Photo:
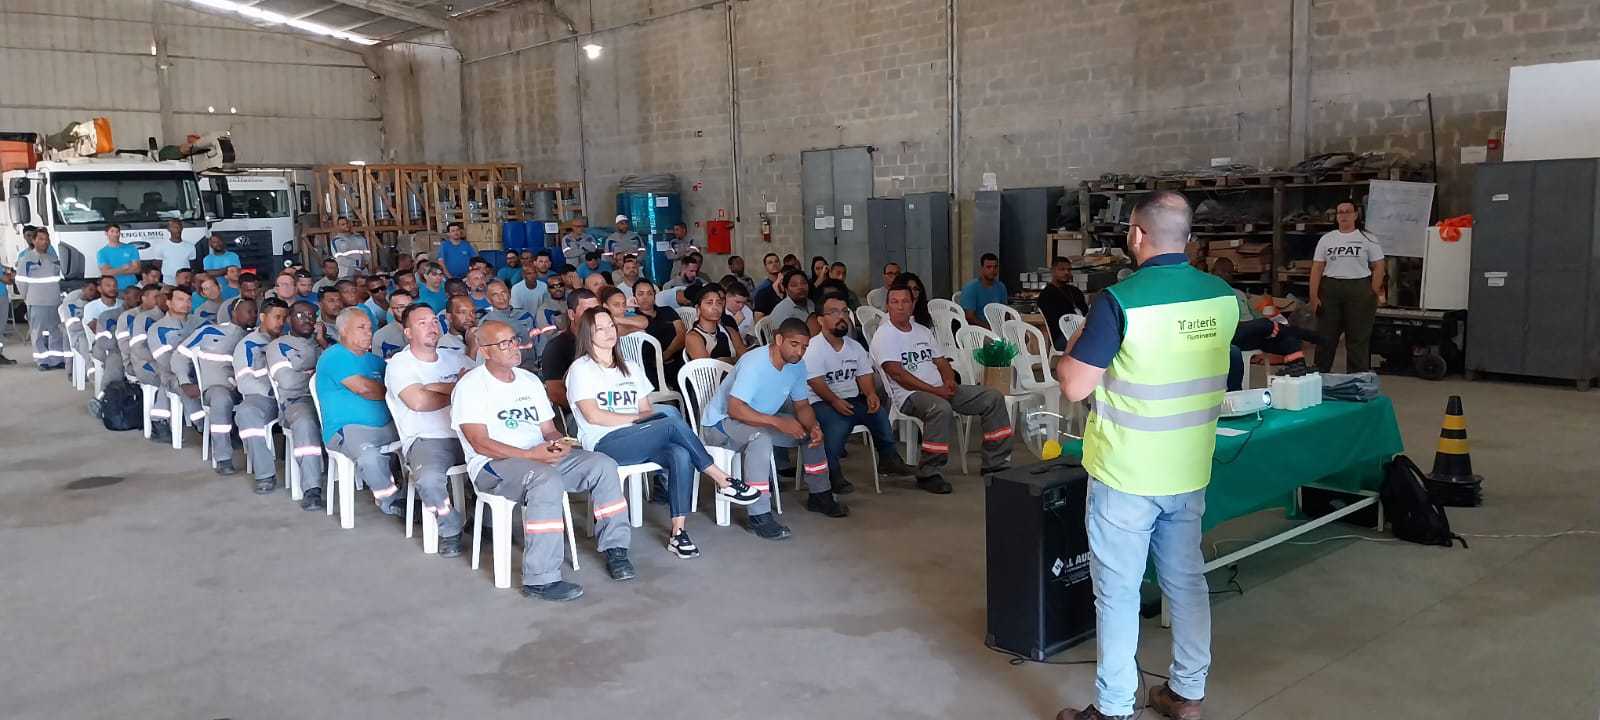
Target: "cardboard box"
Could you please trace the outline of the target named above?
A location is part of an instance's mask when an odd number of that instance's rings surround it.
[[[469,223],[465,226],[467,242],[478,250],[503,250],[503,245],[501,239],[501,224],[491,222],[489,223]]]

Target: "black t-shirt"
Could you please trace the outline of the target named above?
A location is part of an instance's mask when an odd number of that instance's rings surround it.
[[[1074,313],[1087,316],[1088,306],[1085,295],[1077,288],[1071,285],[1061,288],[1052,283],[1047,285],[1038,295],[1038,303],[1041,313],[1045,316],[1048,333],[1057,349],[1064,349],[1067,338],[1060,337],[1059,318],[1064,315]]]
[[[654,317],[646,316],[649,322],[644,330],[657,340],[665,351],[677,337],[675,321],[679,318],[673,309],[658,306]],[[647,345],[643,350],[641,358],[647,375],[655,388],[662,388],[661,379],[656,376],[655,350]],[[664,358],[663,363],[667,376],[667,383],[665,387],[671,388],[676,386],[676,373],[680,364],[680,355]]]
[[[767,285],[757,291],[752,299],[751,306],[755,312],[764,315],[770,315],[773,309],[780,301],[781,297],[775,290],[773,286]]]
[[[545,381],[563,381],[568,370],[575,360],[577,353],[576,338],[573,332],[561,332],[546,346],[541,363],[540,378]]]

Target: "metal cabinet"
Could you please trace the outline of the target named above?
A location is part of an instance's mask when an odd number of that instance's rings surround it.
[[[848,147],[825,150],[804,151],[801,155],[802,181],[802,201],[805,211],[805,231],[803,267],[809,275],[811,257],[820,256],[832,261],[843,261],[848,268],[847,283],[856,293],[864,293],[871,278],[869,249],[867,240],[868,200],[872,192],[872,158],[868,147]]]
[[[905,200],[901,198],[870,198],[867,203],[869,258],[869,267],[851,270],[852,274],[863,274],[871,288],[881,284],[881,270],[887,263],[894,262],[904,268],[906,264],[906,219]]]
[[[1014,295],[1021,287],[1020,275],[1048,267],[1050,259],[1047,255],[1048,236],[1055,225],[1060,212],[1060,203],[1065,191],[1062,186],[1010,189],[1002,191],[1002,200],[999,248],[1000,278]]]
[[[954,291],[951,278],[954,253],[951,240],[949,194],[942,192],[908,194],[905,198],[905,224],[906,232],[904,269],[916,273],[923,281],[931,298],[949,298]]]
[[[1477,167],[1474,195],[1474,223],[1469,297],[1467,371],[1489,372],[1569,379],[1585,390],[1600,372],[1600,158],[1484,164]]]

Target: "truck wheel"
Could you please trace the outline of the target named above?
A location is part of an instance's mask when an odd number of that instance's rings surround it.
[[[1416,356],[1414,362],[1414,369],[1417,375],[1424,379],[1435,381],[1442,380],[1447,374],[1447,365],[1443,357],[1437,351],[1431,350],[1423,354]]]

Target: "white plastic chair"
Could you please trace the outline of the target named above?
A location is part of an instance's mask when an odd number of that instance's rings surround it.
[[[135,381],[141,392],[142,404],[143,432],[144,438],[149,441],[153,433],[152,426],[153,422],[152,415],[156,393],[156,387],[144,383]]]
[[[423,537],[423,550],[425,554],[438,554],[439,528],[438,515],[434,512],[428,512],[426,507],[422,506],[416,491],[416,484],[410,476],[409,465],[402,461],[401,466],[406,478],[407,489],[405,538],[413,537],[413,526],[414,510],[420,507],[424,510],[422,514]],[[456,509],[464,508],[464,482],[467,476],[467,468],[464,464],[450,467],[445,474],[449,486],[450,498]]]
[[[1084,316],[1074,313],[1069,313],[1061,316],[1058,320],[1058,328],[1064,341],[1070,343],[1071,339],[1082,327],[1087,320]],[[1064,354],[1064,352],[1054,350],[1052,345],[1052,353],[1057,355]]]
[[[209,410],[204,406],[205,388],[203,381],[203,375],[200,371],[199,364],[199,359],[193,359],[196,383],[200,397],[201,406],[205,416],[203,421],[205,430],[201,434],[201,442],[202,460],[209,461],[212,467],[216,468],[216,462],[210,452],[210,423]]]
[[[933,331],[936,339],[947,354],[954,354],[956,347],[956,334],[959,330],[968,326],[963,314],[959,312],[953,312],[945,308],[934,309],[930,307],[930,314],[934,324]]]
[[[690,361],[679,372],[679,385],[686,393],[685,414],[695,435],[701,436],[700,415],[733,367],[730,363],[707,358]],[[742,454],[726,448],[708,445],[706,449],[718,466],[734,476],[742,477]],[[714,493],[715,520],[719,526],[728,526],[731,522],[731,503],[721,493]],[[781,493],[774,459],[770,459],[769,491],[776,512],[782,514]],[[700,482],[697,477],[692,495],[691,510],[697,511]]]
[[[696,308],[692,307],[676,307],[675,309],[678,316],[685,326],[691,326],[698,318],[698,312]]]
[[[625,335],[618,339],[619,350],[626,361],[636,363],[644,367],[643,347],[646,343],[654,348],[655,368],[655,376],[661,380],[663,387],[654,389],[646,396],[652,405],[659,403],[673,403],[683,408],[683,396],[678,392],[665,389],[664,352],[658,340],[646,332],[639,331]]]
[[[93,396],[98,399],[103,395],[103,389],[106,384],[104,366],[102,361],[93,357],[93,349],[96,339],[95,334],[87,322],[81,324],[85,335],[89,354],[86,358],[90,361],[86,366],[86,374],[94,376],[94,391]],[[79,390],[85,389],[81,383]],[[88,382],[86,377],[84,383]]]
[[[328,484],[330,491],[325,499],[326,512],[330,517],[335,511],[335,503],[334,494],[338,496],[337,502],[341,529],[352,529],[354,524],[354,501],[358,478],[354,459],[343,453],[324,447],[328,460]],[[316,374],[314,371],[308,381],[308,388],[320,422],[323,421],[316,384]],[[379,450],[386,454],[397,452],[400,444],[396,441]]]
[[[89,364],[87,354],[78,352],[72,345],[70,338],[74,331],[72,327],[75,322],[79,328],[87,328],[87,324],[81,321],[81,316],[77,318],[69,318],[62,326],[69,338],[65,344],[68,349],[67,353],[71,364],[69,379],[69,384],[80,392],[86,389]],[[88,347],[92,345],[93,335],[88,335],[89,343]]]
[[[757,339],[758,345],[763,345],[770,344],[772,339],[771,320],[771,316],[765,316],[753,323],[752,330]]]
[[[1007,320],[1023,321],[1019,311],[1007,305],[999,303],[989,303],[983,309],[983,317],[991,329],[998,332]]]
[[[931,298],[927,301],[930,312],[943,311],[964,318],[964,309],[960,306],[959,301],[960,292],[955,293],[955,300],[945,300],[941,298]]]
[[[1012,364],[1013,370],[1012,395],[1021,396],[1034,395],[1039,397],[1049,412],[1060,415],[1061,394],[1059,385],[1053,376],[1048,358],[1048,351],[1052,346],[1041,330],[1021,320],[1005,320],[1001,327],[1002,337],[1016,345],[1019,351]],[[1044,424],[1053,429],[1057,427],[1054,418],[1046,418],[1050,421]],[[1017,426],[1018,418],[1013,414],[1011,418],[1013,427]],[[1016,407],[1008,405],[1008,409]]]
[[[856,309],[856,320],[863,333],[863,337],[869,345],[878,328],[886,318],[886,314],[883,310],[867,305],[862,305]]]
[[[1247,351],[1241,351],[1241,358],[1243,366],[1243,373],[1241,389],[1252,389],[1251,374],[1252,360],[1260,356],[1265,370],[1265,376],[1269,378],[1272,376],[1271,366],[1268,357],[1258,350],[1251,350]]]
[[[473,525],[472,570],[480,569],[484,517],[486,512],[492,514],[491,523],[494,585],[499,589],[511,588],[511,569],[513,516],[518,503],[508,498],[481,491],[476,493]],[[579,564],[568,496],[563,492],[562,499],[564,530],[567,540],[570,565],[575,572],[579,569]]]
[[[303,496],[296,459],[293,454],[294,448],[291,435],[287,425],[279,425],[284,435],[284,460],[285,484],[289,489],[292,500],[299,501]],[[283,419],[281,414],[283,407],[281,400],[282,395],[274,374],[269,372],[268,376],[269,384],[272,390],[274,402],[278,404],[280,414],[278,419],[269,424],[267,438],[270,448],[272,443],[271,434],[271,425],[278,424]]]

